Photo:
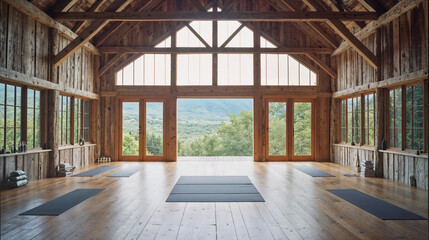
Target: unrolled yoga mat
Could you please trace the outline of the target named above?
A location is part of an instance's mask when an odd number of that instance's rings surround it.
[[[141,166],[130,166],[120,169],[109,175],[106,177],[129,177],[138,172],[142,170],[143,168],[143,166],[139,165]]]
[[[247,176],[181,176],[166,201],[169,202],[264,202],[263,198]]]
[[[364,210],[384,220],[427,220],[425,218],[401,208],[389,203],[374,197],[366,194],[354,189],[326,189],[330,192],[343,199]]]
[[[105,189],[77,189],[73,191],[59,197],[21,214],[19,215],[51,215],[56,216],[61,214],[80,203],[96,195]]]
[[[119,166],[100,166],[100,167],[84,172],[74,175],[72,176],[75,177],[91,177],[105,172],[109,171],[118,167]]]
[[[226,185],[240,184],[238,185],[252,184],[250,180],[247,176],[182,176],[178,181],[176,184],[180,184],[178,185],[184,184],[188,184],[198,185],[196,184],[208,185],[212,184],[217,185],[228,184]]]
[[[335,176],[320,170],[306,165],[293,165],[293,167],[300,171],[309,175],[313,177],[335,177]]]

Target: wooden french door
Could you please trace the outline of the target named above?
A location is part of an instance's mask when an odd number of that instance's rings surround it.
[[[119,124],[119,160],[132,161],[142,161],[165,160],[165,143],[165,121],[166,119],[165,100],[155,99],[147,99],[121,99],[119,102],[120,109]]]
[[[280,161],[289,160],[305,160],[307,161],[314,160],[314,119],[313,109],[314,107],[313,100],[304,100],[281,98],[274,98],[272,99],[267,99],[265,107],[267,128],[266,141],[266,152],[267,160],[276,160]]]

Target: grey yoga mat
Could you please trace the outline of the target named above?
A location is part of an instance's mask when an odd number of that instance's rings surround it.
[[[84,172],[74,175],[72,176],[75,177],[91,177],[105,172],[109,171],[118,167],[119,166],[100,166],[100,167]]]
[[[311,166],[303,165],[293,165],[294,168],[313,177],[335,177],[335,176],[320,170],[312,167]]]
[[[109,175],[106,177],[129,177],[138,172],[142,170],[143,168],[143,166],[139,165],[141,166],[130,166],[120,169]]]
[[[166,201],[169,202],[264,202],[263,198],[247,176],[181,176]]]
[[[360,208],[377,217],[384,220],[427,220],[425,218],[401,208],[389,203],[354,189],[328,189],[326,190]]]
[[[51,215],[56,216],[61,214],[80,203],[96,195],[105,189],[77,189],[57,198],[52,200],[32,209],[20,214],[21,215]]]
[[[196,185],[200,184],[205,185],[212,185],[210,184],[219,185],[225,184],[229,185],[238,184],[242,185],[247,184],[252,184],[250,180],[247,176],[182,176],[178,181],[176,184],[192,184]]]

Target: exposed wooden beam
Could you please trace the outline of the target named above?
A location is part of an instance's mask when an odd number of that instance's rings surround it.
[[[23,13],[45,25],[51,28],[58,30],[60,34],[70,40],[77,38],[78,35],[65,26],[55,20],[28,1],[22,0],[3,0],[7,3]],[[94,54],[99,55],[99,50],[90,43],[85,43],[83,46],[85,49]]]
[[[342,22],[337,19],[330,19],[326,22],[332,29],[353,47],[370,65],[376,69],[378,68],[378,58],[358,39],[354,36]],[[325,11],[325,7],[320,3],[314,0],[303,0],[308,6],[314,10],[321,11]]]
[[[138,22],[111,22],[108,28],[103,32],[98,35],[94,38],[97,47],[103,44],[108,45],[112,45],[114,44],[131,31],[140,23]],[[147,0],[145,1],[140,1],[129,11],[151,11],[162,2],[165,0]]]
[[[298,29],[307,35],[313,38],[314,41],[319,42],[327,46],[331,46],[337,48],[339,45],[338,41],[324,30],[318,23],[314,22],[307,22],[305,23],[293,23]],[[300,9],[299,3],[295,1],[290,1],[282,0],[278,1],[274,0],[266,0],[271,6],[278,10],[285,11],[290,10],[295,11]]]
[[[403,14],[412,9],[420,5],[423,0],[403,0],[397,4],[388,11],[382,15],[375,21],[370,22],[365,28],[358,32],[355,36],[357,39],[362,40],[369,36],[371,34],[378,28],[392,21]],[[338,55],[346,50],[351,46],[348,42],[344,42],[333,52],[333,56]]]
[[[99,69],[99,76],[101,76],[105,74],[112,66],[124,56],[127,54],[125,53],[120,53],[116,55],[106,63]]]
[[[97,0],[99,1],[95,1],[87,11],[88,12],[97,12],[100,6],[106,2],[106,0]],[[87,21],[81,21],[83,22],[78,22],[72,27],[72,31],[75,32],[76,32],[80,31],[82,27],[86,22]]]
[[[294,12],[70,12],[64,13],[60,12],[55,14],[55,19],[59,20],[76,21],[93,20],[116,21],[185,21],[226,20],[249,21],[287,22],[318,21],[323,21],[331,19],[348,21],[365,20],[376,20],[379,16],[379,14],[371,12],[331,12],[298,11]]]
[[[239,28],[236,29],[220,47],[221,48],[227,47],[226,46],[245,26],[245,24],[241,24]]]
[[[330,54],[333,49],[327,48],[313,48],[291,47],[267,48],[234,48],[230,47],[212,48],[210,47],[206,48],[202,47],[176,48],[164,48],[144,47],[122,46],[108,46],[99,48],[102,53],[139,53],[146,54],[155,53],[162,54],[181,53],[185,54],[187,53],[191,54],[212,53],[275,53],[298,54],[305,54],[309,53],[324,54]]]
[[[24,85],[38,88],[54,90],[58,90],[63,93],[71,94],[91,99],[97,99],[99,98],[98,94],[77,89],[55,83],[42,79],[26,74],[0,67],[0,80],[16,84],[20,84]]]
[[[335,79],[337,76],[337,72],[329,66],[324,62],[317,57],[317,56],[312,53],[307,52],[306,55],[309,58],[313,61],[314,61],[316,65],[317,65],[321,68],[330,76]]]
[[[79,36],[72,41],[54,57],[53,61],[55,66],[59,66],[63,62],[83,45],[86,43],[102,29],[109,22],[105,20],[97,20],[92,22],[90,26],[83,31]],[[110,4],[106,11],[121,11],[134,0],[116,0]]]
[[[362,93],[378,88],[382,88],[391,87],[397,86],[410,83],[428,78],[428,68],[410,73],[394,77],[384,80],[377,82],[375,82],[358,86],[344,90],[338,91],[333,93],[333,98],[339,98],[346,97],[353,94]]]
[[[210,46],[205,40],[193,27],[188,24],[190,23],[185,23],[186,27],[200,40],[203,44],[204,45],[208,48],[210,48]]]
[[[50,8],[50,12],[65,12],[69,11],[78,0],[63,0],[59,1],[55,1],[57,2]]]

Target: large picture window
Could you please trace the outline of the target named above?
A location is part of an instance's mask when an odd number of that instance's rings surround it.
[[[90,130],[91,120],[90,116],[91,114],[91,102],[88,100],[84,100],[83,103],[83,136],[85,141],[88,142],[91,140]]]
[[[82,136],[82,100],[78,98],[75,98],[74,101],[74,119],[73,117],[74,125],[74,143],[79,143],[79,139],[84,136]]]
[[[40,125],[41,127],[40,100],[40,91],[31,89],[27,89],[27,148],[36,148],[41,147],[41,130]]]
[[[414,86],[407,86],[406,89],[406,148],[409,149],[424,151],[424,96],[423,85],[416,85]]]
[[[12,151],[16,149],[21,141],[21,87],[0,83],[0,116],[1,114],[0,123],[0,147],[8,151]]]
[[[59,116],[58,120],[59,128],[59,144],[62,145],[70,144],[71,132],[71,97],[67,96],[64,96],[60,95],[59,100],[59,112],[58,116]]]
[[[402,90],[403,89],[400,88],[396,89],[390,90],[389,95],[389,134],[390,138],[389,139],[390,147],[397,148],[402,148],[402,94]]]
[[[373,93],[341,100],[340,114],[341,118],[341,124],[340,128],[341,132],[341,141],[343,142],[352,143],[360,145],[369,145],[373,146],[375,137],[374,133],[375,113],[374,103],[376,94]]]

